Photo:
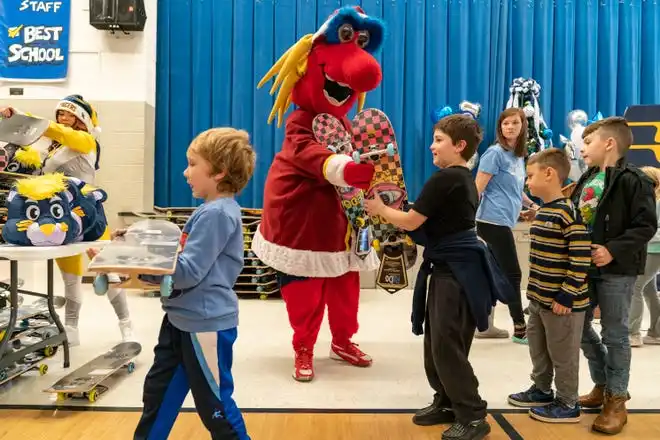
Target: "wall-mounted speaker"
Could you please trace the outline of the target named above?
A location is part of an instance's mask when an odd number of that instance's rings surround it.
[[[89,0],[90,24],[95,28],[101,30],[130,32],[128,31],[136,31],[140,32],[144,30],[147,18],[144,0]]]

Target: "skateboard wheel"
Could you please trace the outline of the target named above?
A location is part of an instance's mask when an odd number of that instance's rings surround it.
[[[354,151],[352,154],[352,158],[355,163],[358,164],[360,163],[360,153],[358,151]]]
[[[129,362],[127,365],[127,371],[129,374],[134,372],[135,368],[135,363],[133,362]]]
[[[266,294],[261,294],[260,297],[261,300],[266,300],[268,297],[268,295]]]
[[[87,397],[90,403],[91,401],[92,403],[96,401],[98,396],[98,393],[96,389],[94,389],[88,393]]]
[[[109,286],[109,281],[107,275],[103,274],[96,276],[93,282],[94,291],[97,295],[101,296],[106,294],[108,290]]]
[[[389,143],[386,148],[387,153],[390,157],[394,156],[395,153],[394,146],[392,143]]]
[[[40,375],[45,375],[47,373],[48,369],[48,365],[44,364],[41,364],[39,367],[39,371]]]
[[[379,250],[380,252],[380,241],[378,239],[374,239],[372,244],[374,249],[378,252]]]
[[[57,401],[65,401],[67,399],[67,395],[66,393],[58,392],[56,398]]]
[[[172,287],[173,283],[172,278],[170,275],[164,275],[161,281],[160,290],[160,295],[163,297],[169,297],[172,291]]]
[[[55,353],[55,351],[53,347],[51,346],[46,346],[43,351],[45,357],[50,357],[54,355]]]
[[[258,279],[257,277],[253,277],[252,276],[251,281],[253,284],[257,284],[259,280]]]
[[[0,374],[0,382],[5,381],[7,378],[7,372],[5,371],[1,371]]]

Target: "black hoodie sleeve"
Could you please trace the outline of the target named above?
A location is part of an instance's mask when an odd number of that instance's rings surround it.
[[[629,203],[629,215],[630,221],[629,225],[622,234],[615,238],[609,240],[604,244],[612,256],[614,260],[624,260],[644,248],[655,234],[657,229],[657,219],[655,194],[650,180],[635,173],[631,173],[625,176],[628,189],[626,196]]]

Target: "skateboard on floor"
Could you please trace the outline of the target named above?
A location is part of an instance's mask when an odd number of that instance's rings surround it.
[[[393,127],[387,116],[382,111],[375,109],[366,109],[356,115],[353,120],[352,125],[354,151],[351,156],[356,163],[371,162],[375,167],[374,177],[365,195],[366,198],[373,198],[377,190],[385,204],[399,211],[408,204],[407,188],[404,181],[398,146]],[[414,265],[417,257],[417,247],[410,237],[402,230],[387,222],[379,216],[371,218],[374,248],[380,253],[381,265],[378,272],[377,284],[392,294],[408,286],[408,282],[406,270]]]
[[[181,231],[177,225],[165,220],[143,220],[135,223],[127,228],[126,233],[104,247],[89,263],[88,270],[100,274],[94,281],[94,289],[97,294],[102,295],[106,293],[110,284],[108,274],[114,273],[127,276],[127,280],[115,284],[118,288],[136,289],[144,291],[160,291],[161,296],[169,296],[171,289],[171,274],[175,272],[177,258],[180,250]],[[160,286],[139,279],[141,275],[162,275]]]
[[[135,367],[134,359],[139,355],[142,349],[141,345],[136,342],[125,342],[117,345],[59,380],[49,388],[43,391],[47,393],[56,393],[58,402],[73,397],[80,397],[85,398],[94,403],[100,395],[106,392],[108,388],[103,382],[122,368],[126,368],[129,374],[133,372]]]
[[[624,117],[627,120],[633,134],[633,143],[630,148],[628,154],[628,160],[638,166],[647,166],[660,167],[660,105],[634,105],[629,107],[625,110]]]
[[[371,235],[370,221],[363,205],[364,193],[361,189],[353,187],[341,187],[337,186],[336,189],[346,216],[352,228],[356,233],[357,244],[356,249],[356,255],[363,259],[369,254],[371,247]],[[352,136],[338,119],[331,115],[323,113],[316,116],[313,121],[312,126],[316,140],[326,148],[337,154],[345,154],[349,156],[353,154]]]
[[[16,113],[9,118],[0,118],[0,141],[23,146],[31,145],[41,138],[48,128],[50,123],[48,120],[22,114]]]

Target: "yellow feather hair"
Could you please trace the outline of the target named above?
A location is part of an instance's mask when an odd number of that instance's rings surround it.
[[[41,168],[42,163],[40,155],[38,151],[34,148],[28,146],[20,149],[15,153],[14,158],[21,164],[25,166],[29,166],[33,168],[37,169]]]
[[[282,124],[285,114],[291,104],[291,94],[297,82],[303,77],[307,70],[307,63],[308,57],[313,45],[313,34],[306,34],[285,52],[263,77],[258,84],[256,88],[261,88],[267,81],[276,76],[270,91],[272,96],[279,86],[279,90],[268,118],[269,125],[277,114],[278,117],[278,128]],[[360,93],[358,96],[358,112],[362,110],[365,101],[366,93]]]
[[[18,194],[27,198],[37,201],[46,199],[52,197],[58,193],[65,191],[67,187],[67,180],[63,173],[53,173],[16,180],[16,189]]]

